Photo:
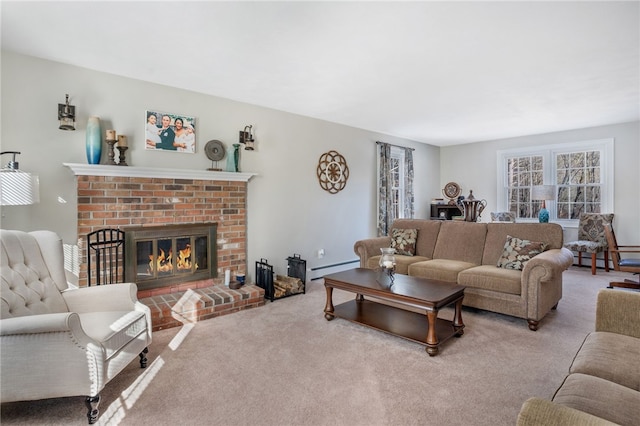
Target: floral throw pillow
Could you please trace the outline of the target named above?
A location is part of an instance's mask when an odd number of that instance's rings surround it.
[[[401,255],[414,256],[415,254],[417,238],[418,229],[397,229],[393,228],[391,235],[392,239],[391,244],[391,248],[395,248],[395,253]]]
[[[497,267],[515,270],[522,270],[526,262],[535,256],[543,252],[547,249],[547,244],[542,242],[535,242],[527,240],[523,240],[512,236],[508,236],[504,247],[503,252],[497,263]]]

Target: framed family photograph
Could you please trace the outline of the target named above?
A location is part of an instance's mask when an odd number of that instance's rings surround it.
[[[185,115],[162,112],[147,110],[145,116],[145,149],[150,150],[159,150],[189,153],[196,153],[196,135],[195,118]]]

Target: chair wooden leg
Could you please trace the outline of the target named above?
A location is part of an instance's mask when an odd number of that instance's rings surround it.
[[[146,354],[149,352],[148,347],[146,347],[139,355],[140,360],[140,364],[141,368],[146,368],[147,366],[147,359]]]
[[[101,396],[97,395],[93,397],[87,396],[85,400],[85,403],[88,409],[87,415],[89,424],[93,424],[97,421],[99,413],[98,405],[100,401],[100,397]]]
[[[608,251],[604,251],[604,255],[605,269],[606,272],[609,272],[609,266]]]
[[[591,258],[591,271],[592,275],[596,275],[596,253],[592,253]]]

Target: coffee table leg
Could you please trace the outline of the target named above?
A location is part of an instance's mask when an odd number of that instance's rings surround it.
[[[332,301],[332,297],[333,287],[326,286],[326,303],[324,311],[325,313],[325,319],[329,321],[334,319],[336,317],[333,315],[334,311],[334,306]]]
[[[462,319],[462,304],[463,300],[462,298],[455,302],[455,311],[453,323],[453,327],[456,332],[455,337],[461,337],[464,333],[464,328],[465,326]]]
[[[426,351],[430,356],[434,356],[438,354],[439,350],[438,345],[438,341],[436,331],[436,326],[438,311],[436,310],[428,310],[426,314],[428,322],[428,329],[426,343]]]

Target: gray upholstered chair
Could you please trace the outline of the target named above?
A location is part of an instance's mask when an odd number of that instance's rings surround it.
[[[151,343],[151,318],[149,308],[137,301],[137,286],[132,283],[107,285],[81,288],[70,288],[66,280],[62,240],[55,233],[48,231],[23,232],[0,229],[1,261],[1,290],[0,343],[2,350],[0,370],[1,402],[25,401],[51,398],[86,395],[89,424],[97,421],[99,394],[103,387],[139,355],[141,367],[146,367],[147,346]]]
[[[582,253],[589,253],[591,256],[591,269],[592,275],[596,275],[596,255],[601,252],[604,253],[604,258],[605,270],[609,272],[608,246],[605,234],[605,225],[611,225],[614,217],[612,213],[601,214],[595,213],[582,213],[579,218],[578,239],[579,240],[565,243],[564,247],[570,250],[578,252],[578,265],[582,267]]]
[[[516,214],[512,212],[492,212],[490,213],[491,221],[494,222],[510,222],[512,223],[516,221]]]

